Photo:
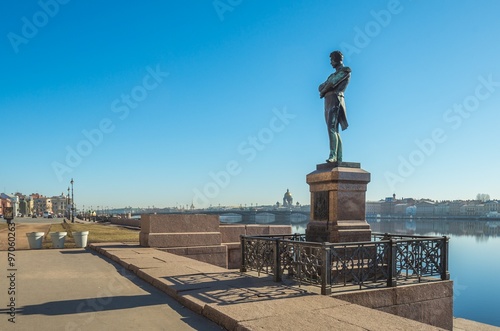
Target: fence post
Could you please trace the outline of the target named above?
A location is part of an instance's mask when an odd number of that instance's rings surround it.
[[[450,279],[450,275],[448,270],[449,244],[449,237],[445,236],[443,238],[443,242],[441,255],[441,280],[448,280]]]
[[[330,295],[331,293],[331,248],[327,246],[330,243],[323,243],[322,249],[323,251],[323,262],[321,272],[321,276],[322,280],[321,285],[321,295]]]
[[[273,280],[276,282],[281,282],[282,279],[281,274],[281,263],[280,244],[280,240],[281,239],[277,238],[274,241],[274,250],[273,254],[274,262],[274,273]]]
[[[247,271],[246,267],[245,256],[246,253],[245,248],[245,239],[244,235],[240,235],[241,254],[241,261],[240,272],[245,272]]]
[[[396,262],[397,248],[395,240],[391,238],[390,240],[389,238],[388,260],[389,265],[388,268],[388,273],[387,286],[390,287],[395,287],[397,286],[396,267]]]

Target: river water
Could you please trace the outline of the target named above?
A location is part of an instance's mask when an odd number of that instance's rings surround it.
[[[449,246],[449,270],[451,278],[454,282],[454,316],[472,320],[500,327],[500,221],[454,220],[368,220],[373,232],[403,234],[446,236],[450,237]],[[297,233],[305,233],[307,223],[293,225],[292,232]]]

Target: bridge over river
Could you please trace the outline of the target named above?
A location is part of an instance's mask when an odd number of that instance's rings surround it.
[[[265,210],[250,210],[230,209],[218,210],[204,210],[186,211],[182,213],[219,215],[221,223],[232,224],[232,223],[255,224],[272,224],[285,225],[303,223],[309,222],[310,216],[310,211],[287,209]],[[171,212],[175,214],[180,212]]]

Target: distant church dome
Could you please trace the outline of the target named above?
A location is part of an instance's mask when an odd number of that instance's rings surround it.
[[[292,206],[293,202],[292,194],[290,192],[288,188],[285,194],[284,193],[283,202],[283,206]]]

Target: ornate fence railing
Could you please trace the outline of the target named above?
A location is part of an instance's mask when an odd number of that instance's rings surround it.
[[[372,241],[368,242],[334,243],[327,243],[305,242],[305,235],[294,234],[294,235],[241,236],[242,263],[241,268],[242,273],[251,270],[272,275],[275,281],[281,281],[284,274],[298,282],[321,286],[321,294],[330,294],[334,287],[356,286],[360,288],[372,286],[382,286],[395,287],[399,282],[413,280],[417,282],[449,279],[448,264],[448,237],[437,237],[372,233]]]

